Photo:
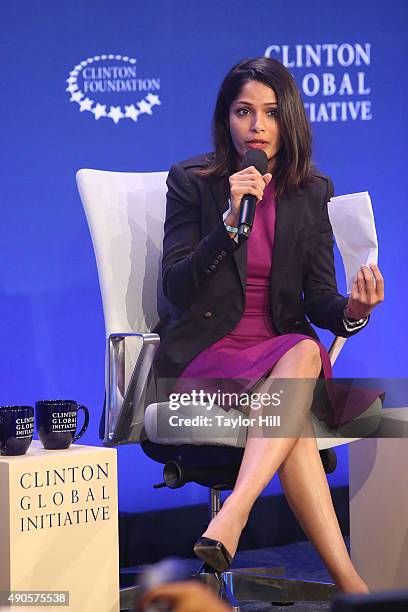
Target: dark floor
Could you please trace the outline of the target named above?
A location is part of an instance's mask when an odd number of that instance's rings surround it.
[[[307,541],[303,541],[265,549],[249,550],[238,552],[234,559],[233,568],[243,567],[269,567],[282,566],[286,568],[284,577],[323,582],[332,582],[330,577],[314,547]],[[295,603],[289,606],[273,605],[269,602],[252,602],[241,603],[240,609],[244,612],[255,611],[272,611],[276,612],[283,611],[299,612],[304,610],[309,612],[314,610],[319,611],[330,610],[331,603],[323,602]],[[192,571],[199,568],[199,562],[191,560],[191,567]],[[125,582],[122,577],[122,586],[130,586],[130,581]],[[347,546],[349,546],[349,538],[345,538]]]

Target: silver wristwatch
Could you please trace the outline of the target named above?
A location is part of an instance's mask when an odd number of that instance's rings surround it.
[[[351,320],[347,317],[346,312],[346,307],[343,312],[343,324],[347,332],[351,332],[356,331],[360,329],[366,325],[368,321],[368,316],[365,317],[357,320]]]

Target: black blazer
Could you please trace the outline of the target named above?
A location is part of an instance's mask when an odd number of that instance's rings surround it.
[[[223,213],[228,207],[229,183],[226,179],[204,178],[196,175],[197,168],[207,165],[208,156],[202,155],[173,166],[169,171],[166,217],[164,232],[162,272],[164,299],[159,305],[160,321],[154,331],[160,334],[161,342],[154,363],[155,376],[162,378],[177,378],[196,355],[234,329],[243,315],[245,300],[247,244],[238,245],[229,237],[222,220]],[[316,333],[309,323],[331,330],[335,335],[346,337],[356,334],[346,331],[342,319],[348,299],[338,293],[334,265],[332,230],[328,216],[327,203],[333,193],[332,181],[315,170],[309,183],[291,196],[281,198],[277,203],[275,237],[270,283],[270,315],[277,334],[302,333],[317,339]]]

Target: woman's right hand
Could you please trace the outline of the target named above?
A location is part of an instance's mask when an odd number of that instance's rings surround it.
[[[254,166],[250,166],[230,176],[229,180],[230,186],[230,195],[231,205],[230,212],[225,221],[229,226],[238,227],[241,200],[244,195],[249,194],[254,195],[257,199],[257,204],[262,198],[265,187],[270,183],[272,176],[269,172],[262,176]]]

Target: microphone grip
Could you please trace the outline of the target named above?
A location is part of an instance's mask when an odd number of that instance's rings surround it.
[[[248,194],[243,196],[240,207],[240,213],[238,227],[238,240],[240,243],[248,239],[252,229],[255,214],[256,204],[256,196]]]

